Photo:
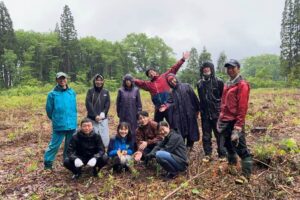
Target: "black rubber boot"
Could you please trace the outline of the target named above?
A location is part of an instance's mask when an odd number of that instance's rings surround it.
[[[247,157],[241,160],[242,171],[242,175],[246,177],[247,179],[251,179],[250,178],[252,171],[252,166],[253,164],[252,159],[249,155],[249,157]]]

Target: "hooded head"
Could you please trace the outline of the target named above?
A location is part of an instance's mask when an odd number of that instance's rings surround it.
[[[126,89],[130,89],[134,87],[134,83],[133,78],[130,74],[126,74],[123,78],[123,81],[122,86]]]
[[[215,76],[214,65],[213,63],[208,61],[209,62],[205,62],[201,65],[200,66],[200,77],[206,79],[210,79],[210,77],[214,77]]]
[[[180,82],[179,81],[175,75],[175,74],[170,73],[170,75],[169,73],[166,77],[167,82],[170,87],[174,89],[175,88],[177,87]]]
[[[102,89],[104,84],[104,77],[102,75],[98,74],[96,74],[93,78],[93,85],[96,90]]]

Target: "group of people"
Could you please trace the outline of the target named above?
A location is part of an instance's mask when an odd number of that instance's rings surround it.
[[[188,152],[192,151],[194,142],[198,141],[200,136],[197,118],[201,117],[203,147],[205,155],[202,162],[210,162],[212,158],[212,133],[213,131],[217,142],[217,150],[220,161],[228,161],[230,171],[234,171],[237,160],[236,154],[241,158],[242,170],[242,175],[237,181],[241,183],[247,182],[250,178],[252,166],[252,159],[246,144],[244,128],[250,89],[249,85],[240,74],[240,63],[236,60],[232,59],[224,64],[230,79],[225,83],[215,75],[214,66],[212,62],[205,62],[200,67],[200,79],[197,84],[198,98],[193,89],[188,83],[181,83],[176,76],[176,74],[185,61],[189,58],[189,52],[185,52],[179,61],[163,74],[159,74],[154,68],[147,69],[145,73],[149,80],[143,80],[137,79],[128,74],[124,76],[122,86],[118,91],[116,102],[116,108],[119,121],[116,135],[110,137],[108,125],[108,114],[110,106],[110,95],[108,90],[104,88],[104,77],[97,73],[93,79],[93,87],[88,90],[85,103],[87,111],[87,117],[82,120],[77,131],[77,117],[76,94],[67,84],[67,75],[62,72],[56,74],[57,85],[48,95],[46,106],[47,115],[52,122],[53,131],[52,137],[44,156],[44,163],[45,169],[51,169],[60,145],[65,137],[65,143],[63,156],[65,167],[73,172],[73,178],[80,178],[82,167],[86,165],[92,167],[94,176],[97,176],[98,172],[104,165],[109,164],[117,173],[123,169],[130,170],[131,164],[137,162],[149,163],[153,158],[165,171],[164,177],[171,180],[179,173],[186,170],[188,166]],[[139,89],[140,88],[149,92],[154,106],[154,119],[149,118],[149,113],[143,110]]]

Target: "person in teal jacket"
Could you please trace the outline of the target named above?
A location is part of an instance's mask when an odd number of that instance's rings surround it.
[[[75,133],[77,126],[77,113],[76,98],[76,94],[74,90],[68,87],[67,82],[67,75],[61,71],[56,74],[56,80],[57,84],[53,90],[48,93],[46,105],[46,110],[48,118],[52,121],[52,135],[51,140],[45,152],[44,157],[44,165],[45,169],[52,169],[53,161],[54,161],[59,148],[64,138],[65,138],[65,141],[63,157],[66,158],[67,148],[72,137],[73,133]]]

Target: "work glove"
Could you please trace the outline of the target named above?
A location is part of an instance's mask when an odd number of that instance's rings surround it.
[[[103,119],[105,118],[105,113],[103,112],[100,113],[100,118]]]
[[[225,132],[225,130],[228,126],[228,122],[223,122],[219,120],[217,122],[217,129],[218,133],[222,133],[224,130]]]
[[[84,164],[81,159],[77,158],[76,158],[74,162],[75,166],[75,167],[79,168],[77,167],[82,167]]]
[[[234,129],[232,132],[231,137],[231,141],[236,145],[234,146],[238,146],[239,142],[239,139],[242,133],[241,132],[241,131]]]
[[[97,161],[96,158],[94,158],[94,157],[90,159],[87,164],[88,166],[93,167],[95,166]]]
[[[120,163],[124,165],[125,163],[126,165],[127,158],[126,160],[126,156],[123,155],[119,157],[120,159]]]

